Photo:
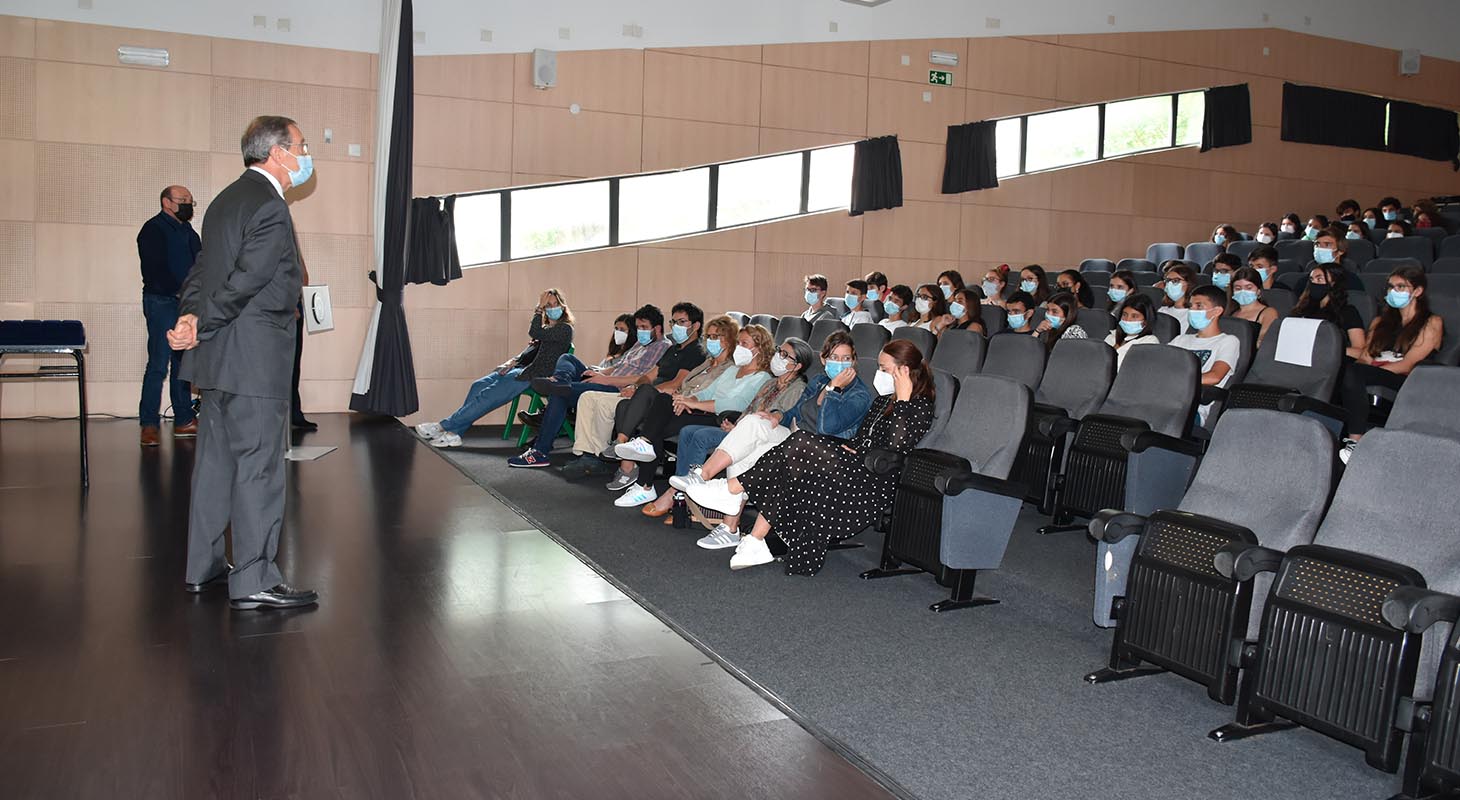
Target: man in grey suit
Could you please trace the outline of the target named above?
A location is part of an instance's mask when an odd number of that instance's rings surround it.
[[[291,119],[266,115],[251,121],[240,142],[246,171],[210,203],[202,227],[202,250],[182,289],[178,322],[167,338],[174,349],[185,350],[181,374],[203,392],[190,508],[186,589],[196,593],[226,576],[232,608],[241,610],[305,606],[318,602],[316,593],[287,586],[274,562],[283,523],[285,499],[284,446],[295,341],[295,308],[301,289],[301,266],[285,190],[309,180],[313,165],[301,131]],[[225,559],[224,534],[231,523],[233,567]]]

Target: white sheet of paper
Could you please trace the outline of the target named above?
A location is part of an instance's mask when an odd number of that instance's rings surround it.
[[[333,330],[332,308],[330,300],[329,289],[327,285],[313,285],[303,287],[303,314],[306,332],[313,333]]]
[[[1311,367],[1313,346],[1321,320],[1289,317],[1282,321],[1275,356],[1275,361],[1305,367]]]

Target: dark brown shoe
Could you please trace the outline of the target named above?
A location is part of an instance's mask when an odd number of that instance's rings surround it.
[[[197,436],[198,432],[198,424],[196,419],[194,419],[183,425],[174,425],[173,430],[173,438],[193,438]]]
[[[142,426],[140,436],[140,445],[146,447],[154,447],[158,446],[160,442],[159,429],[157,426]]]

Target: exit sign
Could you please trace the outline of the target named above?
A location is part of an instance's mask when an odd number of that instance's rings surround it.
[[[928,82],[934,85],[953,86],[953,75],[950,71],[933,70],[929,70],[929,75]]]

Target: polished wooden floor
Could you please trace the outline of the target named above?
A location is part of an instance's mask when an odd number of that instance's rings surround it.
[[[142,451],[134,421],[93,422],[90,493],[79,491],[73,422],[0,422],[0,797],[7,798],[700,798],[852,798],[888,796],[872,780],[393,423],[326,414],[306,443],[340,445],[337,453],[290,467],[289,515],[279,560],[288,580],[320,591],[321,606],[304,612],[230,612],[223,590],[190,597],[181,587],[192,450],[186,441]]]

